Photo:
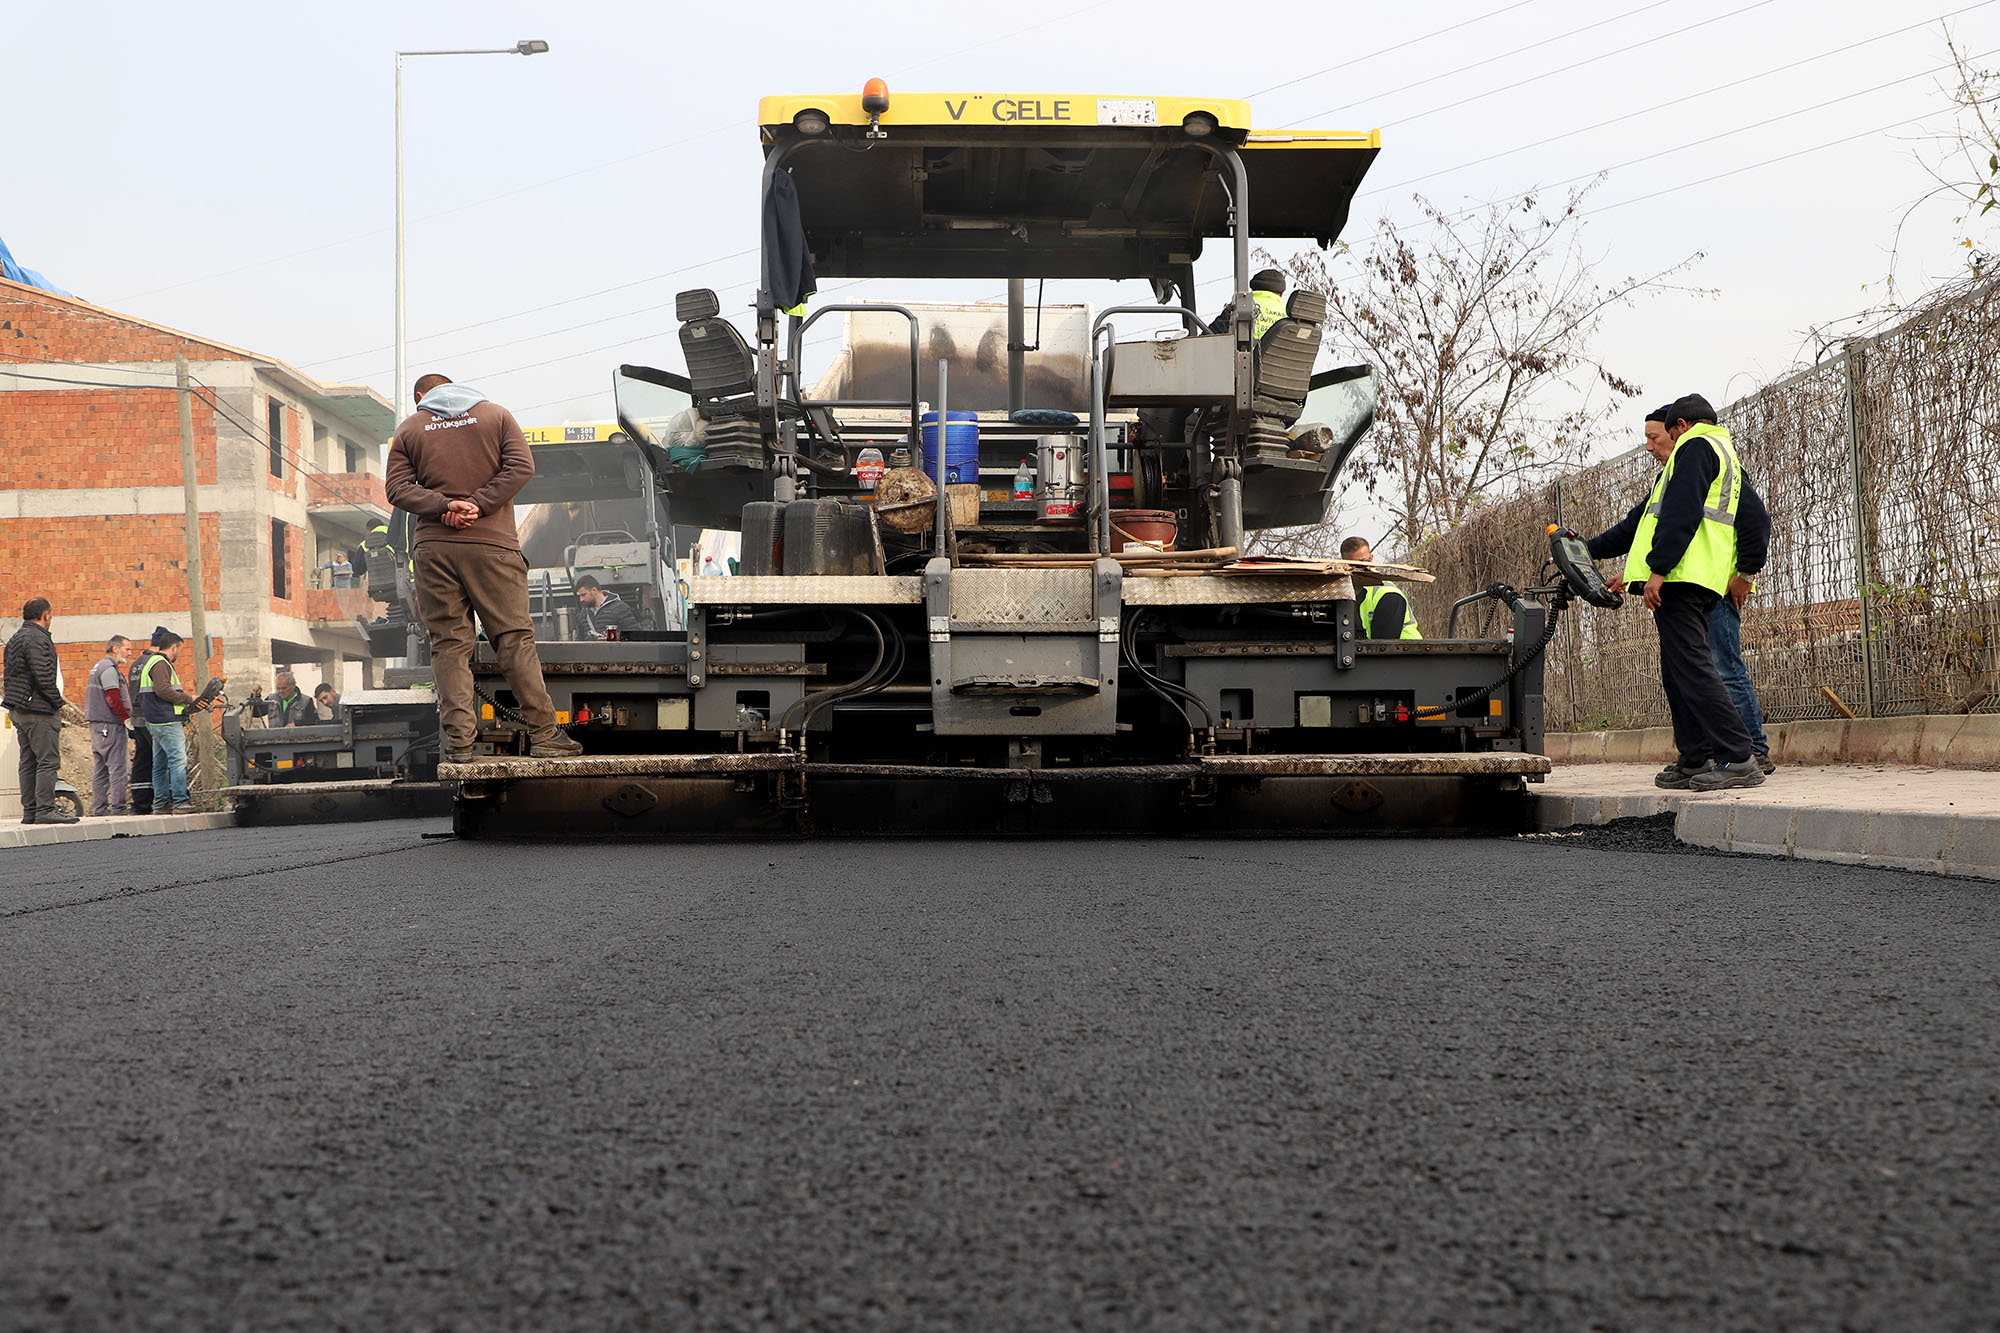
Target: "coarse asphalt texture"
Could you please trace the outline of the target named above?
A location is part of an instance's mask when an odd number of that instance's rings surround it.
[[[1526,840],[993,842],[518,846],[424,839],[441,824],[399,823],[201,833],[0,853],[0,1328],[1153,1328],[1992,1329],[2000,1299],[2000,887],[1889,871]]]

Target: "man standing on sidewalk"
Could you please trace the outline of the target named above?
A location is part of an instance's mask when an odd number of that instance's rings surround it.
[[[1775,771],[1762,721],[1761,708],[1741,655],[1741,607],[1754,590],[1754,578],[1767,564],[1771,523],[1766,504],[1744,473],[1736,526],[1736,571],[1708,619],[1709,649],[1714,665],[1751,738],[1753,758],[1766,776]],[[1672,457],[1675,442],[1687,428],[1670,429],[1676,403],[1649,412],[1644,424],[1644,449],[1664,466]],[[1710,754],[1682,754],[1655,779],[1663,787],[1686,788],[1693,774],[1708,766]],[[1598,538],[1609,555],[1628,552],[1645,507],[1635,507],[1625,520]],[[1625,591],[1623,577],[1608,580],[1613,591]]]
[[[429,632],[447,762],[470,760],[477,735],[474,684],[469,663],[476,639],[475,613],[512,689],[530,733],[532,757],[558,758],[581,754],[581,745],[558,730],[534,642],[524,559],[515,527],[512,499],[535,474],[530,448],[512,413],[478,392],[435,373],[416,381],[417,410],[397,427],[385,465],[386,495],[392,505],[416,516],[415,579],[420,613]]]
[[[20,738],[19,781],[23,823],[72,824],[78,818],[55,807],[55,786],[58,775],[62,701],[57,655],[51,634],[52,608],[47,598],[34,597],[23,606],[23,625],[7,642],[4,652],[4,705]]]
[[[134,691],[150,737],[152,760],[152,807],[154,814],[171,814],[190,809],[185,728],[185,716],[188,711],[205,711],[208,706],[184,691],[175,666],[184,639],[164,627],[156,627],[151,639],[151,647],[134,669],[138,678]]]
[[[127,636],[115,635],[107,643],[105,655],[91,670],[86,691],[85,716],[91,739],[93,777],[90,813],[93,817],[127,814],[130,769],[128,688],[124,670],[132,654]]]
[[[1619,524],[1588,541],[1592,559],[1629,552],[1623,581],[1629,586],[1643,586],[1643,603],[1653,612],[1660,639],[1662,681],[1671,711],[1679,761],[1655,780],[1662,786],[1683,786],[1702,791],[1761,784],[1765,777],[1753,757],[1750,737],[1717,672],[1708,642],[1708,618],[1737,571],[1737,527],[1743,490],[1741,467],[1728,432],[1714,423],[1714,411],[1701,395],[1688,395],[1666,409],[1672,445],[1647,497]]]

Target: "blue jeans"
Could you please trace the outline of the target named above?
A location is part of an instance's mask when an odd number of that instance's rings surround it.
[[[163,805],[170,804],[177,807],[189,804],[187,763],[185,734],[181,723],[149,723],[147,727],[152,746],[154,807],[156,811]]]
[[[1710,653],[1717,671],[1751,738],[1753,750],[1758,755],[1769,754],[1769,741],[1764,731],[1761,708],[1742,659],[1740,610],[1726,594],[1710,613],[1707,622]]]

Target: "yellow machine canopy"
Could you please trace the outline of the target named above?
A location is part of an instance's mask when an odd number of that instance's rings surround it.
[[[1232,154],[1240,158],[1247,184],[1241,227],[1248,237],[1306,239],[1330,246],[1345,225],[1351,201],[1380,147],[1379,132],[1253,131],[1246,102],[1226,99],[1036,94],[881,94],[878,101],[860,95],[767,97],[758,112],[769,164],[791,171],[816,272],[822,277],[1022,277],[1157,278],[1182,270],[1199,255],[1205,237],[1231,237]]]

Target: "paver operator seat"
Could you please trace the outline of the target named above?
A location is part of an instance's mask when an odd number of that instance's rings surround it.
[[[1302,414],[1321,340],[1327,302],[1321,292],[1295,290],[1288,299],[1286,316],[1273,323],[1258,343],[1252,405],[1254,418],[1245,461],[1284,456],[1292,447],[1287,430]]]
[[[719,298],[712,289],[695,289],[677,294],[676,315],[683,322],[678,335],[685,357],[695,412],[706,424],[704,435],[705,462],[712,464],[763,467],[764,449],[756,419],[756,367],[754,353],[735,326],[720,316]]]

